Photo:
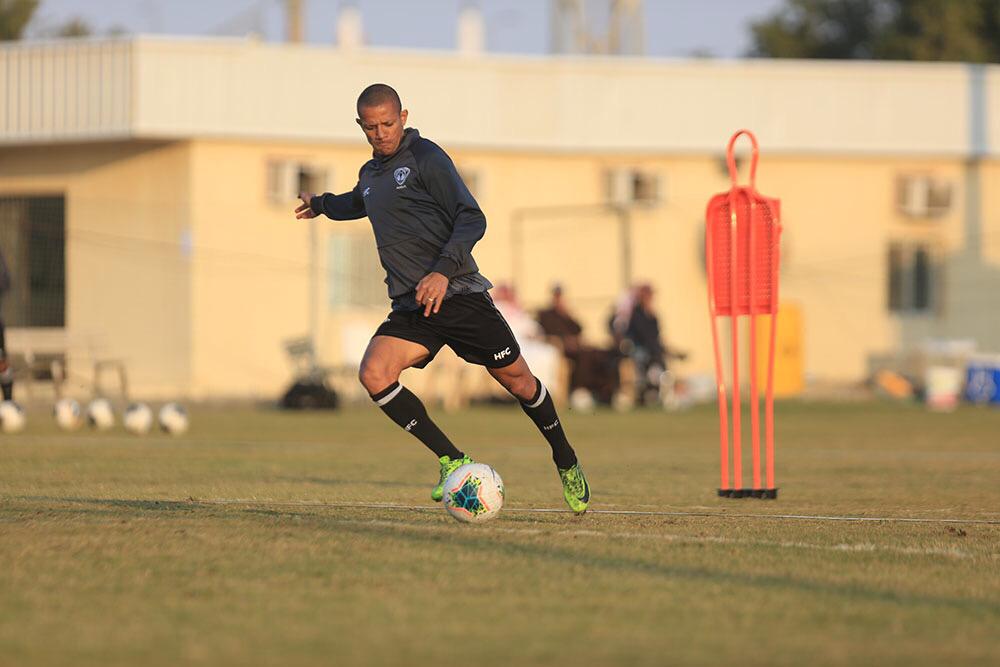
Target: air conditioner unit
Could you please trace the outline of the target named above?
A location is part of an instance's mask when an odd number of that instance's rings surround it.
[[[946,214],[951,209],[952,188],[950,183],[937,180],[925,175],[901,176],[898,181],[897,192],[897,206],[899,211],[910,218],[935,218]]]
[[[723,153],[717,157],[717,166],[721,175],[725,177],[728,181],[730,177],[727,154]],[[742,174],[742,169],[745,162],[745,156],[742,154],[736,154],[734,157],[735,166],[738,174]]]
[[[274,160],[267,161],[267,197],[272,204],[283,205],[295,200],[300,192],[307,192],[322,193],[328,189],[329,174],[326,170],[307,164],[292,160]]]
[[[614,169],[607,172],[607,199],[610,203],[618,205],[645,205],[649,206],[662,203],[662,186],[660,177],[654,172],[634,169]]]
[[[298,181],[298,164],[292,161],[272,160],[267,163],[267,200],[274,204],[284,205],[296,198]]]

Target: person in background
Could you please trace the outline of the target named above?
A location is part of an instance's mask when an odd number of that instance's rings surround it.
[[[515,286],[505,283],[499,283],[491,292],[497,309],[503,316],[520,345],[521,352],[538,379],[548,387],[556,387],[560,380],[561,351],[547,339],[543,328],[521,304]]]
[[[579,323],[569,312],[564,300],[562,286],[556,283],[551,290],[551,301],[549,307],[539,311],[537,315],[537,321],[547,336],[555,337],[559,339],[566,358],[575,359],[581,347],[580,337],[582,332],[582,327]]]
[[[516,290],[512,285],[505,283],[499,283],[492,291],[491,295],[495,305],[518,340],[527,339],[541,340],[543,334],[542,329],[521,304]]]
[[[623,337],[624,348],[635,364],[636,384],[636,396],[638,404],[650,404],[658,401],[661,378],[667,369],[667,359],[686,359],[686,353],[672,350],[663,343],[658,318],[653,309],[653,287],[648,284],[641,284],[634,290],[635,300]]]
[[[0,309],[0,390],[4,401],[8,401],[12,400],[13,394],[13,374],[9,364],[6,351],[5,334],[5,327],[2,314],[2,309]],[[2,301],[3,295],[10,289],[10,276],[7,265],[1,250],[0,253],[0,306],[2,306]]]
[[[569,311],[565,301],[563,287],[557,284],[552,287],[550,306],[537,313],[537,320],[548,337],[558,339],[565,358],[569,361],[571,370],[569,389],[571,393],[579,389],[586,389],[596,401],[605,404],[610,404],[620,382],[618,371],[619,355],[616,348],[602,349],[582,343],[582,327]]]
[[[612,307],[608,322],[608,330],[612,337],[615,348],[624,354],[625,335],[636,301],[636,286],[630,286],[619,294]]]

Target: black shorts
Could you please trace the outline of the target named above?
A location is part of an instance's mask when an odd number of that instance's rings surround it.
[[[418,368],[423,368],[434,358],[443,345],[448,345],[461,358],[471,363],[492,368],[508,366],[520,357],[520,348],[510,328],[488,294],[484,292],[452,296],[443,302],[438,313],[424,317],[424,308],[413,311],[392,311],[373,335],[395,337],[423,345],[431,352],[426,358],[414,365]]]

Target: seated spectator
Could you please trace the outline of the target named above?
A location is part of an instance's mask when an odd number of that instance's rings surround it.
[[[598,403],[610,404],[613,396],[619,385],[618,364],[619,355],[615,349],[607,350],[584,344],[581,339],[582,327],[569,311],[566,305],[562,288],[557,284],[552,290],[552,300],[549,307],[538,312],[537,319],[546,335],[552,339],[557,339],[565,357],[570,363],[570,394],[579,389],[586,389]]]
[[[565,304],[562,287],[558,284],[552,287],[552,300],[549,307],[538,312],[537,320],[542,329],[547,336],[558,338],[567,357],[571,357],[577,353],[581,347],[580,338],[582,327],[578,322],[569,312]]]
[[[635,365],[636,381],[636,398],[639,404],[658,403],[661,380],[667,369],[667,358],[682,360],[686,358],[686,353],[669,349],[662,341],[659,320],[652,307],[654,292],[650,284],[644,284],[637,287],[634,294],[635,300],[627,326],[623,334],[623,350],[631,357]]]
[[[624,348],[625,333],[628,327],[636,301],[637,287],[633,286],[624,290],[620,293],[612,307],[611,313],[608,320],[608,328],[613,340],[614,347],[623,354],[627,351]]]
[[[504,317],[519,343],[522,354],[534,373],[550,391],[559,391],[559,379],[560,357],[559,350],[545,339],[542,327],[520,306],[514,286],[499,283],[491,293],[495,305]]]

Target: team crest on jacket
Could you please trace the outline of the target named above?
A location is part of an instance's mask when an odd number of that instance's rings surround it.
[[[399,187],[403,187],[406,180],[411,171],[409,167],[400,167],[394,171],[394,177],[396,182]]]

